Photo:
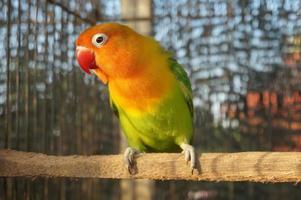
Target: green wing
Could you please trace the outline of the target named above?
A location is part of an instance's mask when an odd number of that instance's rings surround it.
[[[117,117],[118,119],[119,117],[119,112],[116,106],[111,97],[109,97],[110,105],[110,106],[114,113]]]
[[[193,111],[192,90],[190,81],[187,74],[183,68],[175,59],[171,58],[170,59],[170,68],[176,78],[179,82],[181,90],[182,91],[185,98],[185,100],[189,108],[191,116],[193,117]]]

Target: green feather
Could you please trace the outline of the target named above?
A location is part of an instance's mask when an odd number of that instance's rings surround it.
[[[124,111],[124,108],[120,107],[117,102],[114,102],[110,97],[110,103],[114,112],[119,118],[121,126],[128,142],[129,146],[135,148],[140,151],[149,152],[173,152],[181,150],[179,146],[182,143],[190,143],[192,138],[193,130],[193,115],[192,92],[191,85],[187,74],[182,67],[176,60],[170,58],[168,62],[171,73],[173,73],[177,81],[172,87],[168,95],[158,105],[155,112],[151,113],[145,113],[145,115],[137,116],[131,114]]]
[[[119,119],[119,112],[117,108],[117,107],[113,101],[111,97],[109,97],[110,106],[112,110],[118,119]]]
[[[187,74],[183,68],[175,59],[171,58],[170,59],[170,68],[176,78],[179,82],[180,87],[190,111],[192,118],[193,116],[193,106],[192,93],[192,89],[190,81]]]

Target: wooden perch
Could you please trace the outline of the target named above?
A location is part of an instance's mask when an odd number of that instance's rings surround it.
[[[301,153],[297,152],[253,152],[231,153],[203,153],[199,158],[200,165],[198,170],[191,175],[189,167],[186,163],[182,154],[172,153],[159,153],[153,154],[149,153],[141,155],[136,159],[137,173],[131,176],[124,167],[122,155],[81,156],[76,155],[70,156],[54,156],[37,153],[32,153],[9,150],[0,150],[0,177],[61,177],[84,178],[112,178],[116,179],[131,178],[165,180],[196,180],[219,181],[243,181],[266,182],[299,182],[301,179]]]

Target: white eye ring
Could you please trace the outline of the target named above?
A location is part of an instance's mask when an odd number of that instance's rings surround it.
[[[104,45],[108,39],[108,36],[102,33],[98,33],[94,35],[93,34],[92,40],[92,44],[97,47],[99,48],[100,47]]]

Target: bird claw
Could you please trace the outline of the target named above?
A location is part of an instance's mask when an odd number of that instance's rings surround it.
[[[189,151],[185,150],[183,150],[182,153],[184,154],[184,158],[187,163],[189,162],[190,158],[190,156]]]
[[[132,175],[136,173],[135,164],[135,156],[138,152],[137,150],[130,147],[127,147],[124,153],[124,163],[126,168],[129,173],[130,174]]]
[[[195,174],[194,173],[194,169],[196,168],[192,168],[191,171],[191,175]]]
[[[179,146],[183,149],[182,153],[184,154],[184,158],[187,164],[188,164],[189,160],[190,161],[190,165],[191,173],[192,175],[194,171],[195,168],[196,170],[196,155],[194,147],[188,144],[182,144]]]

